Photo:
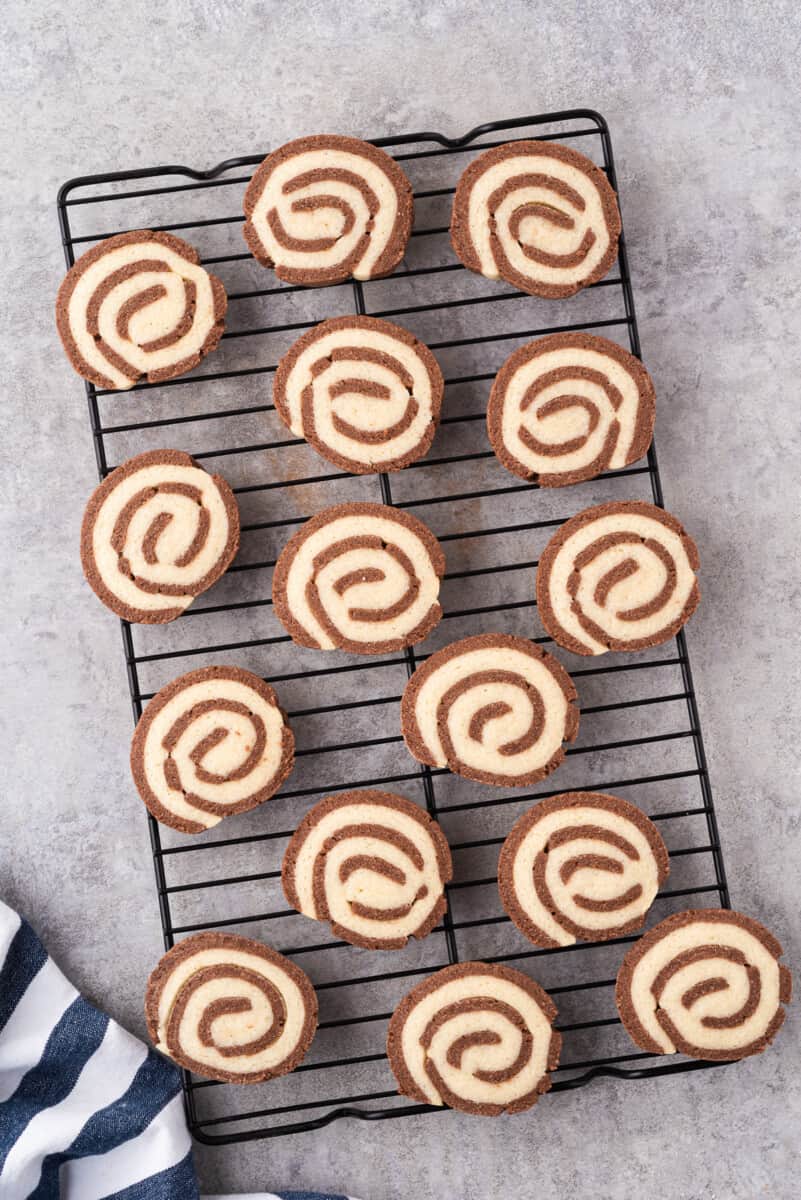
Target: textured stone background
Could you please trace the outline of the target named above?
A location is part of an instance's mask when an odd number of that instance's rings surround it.
[[[765,921],[784,942],[791,965],[801,967],[798,738],[799,646],[799,226],[801,131],[798,116],[799,8],[795,3],[436,3],[236,3],[223,0],[178,0],[173,3],[6,0],[0,12],[2,331],[2,661],[3,819],[0,837],[0,893],[29,916],[75,982],[138,1033],[142,982],[160,945],[145,822],[131,797],[124,752],[131,726],[117,628],[90,599],[81,579],[75,541],[82,505],[96,478],[83,397],[56,344],[50,305],[63,268],[53,206],[57,185],[71,175],[173,160],[201,166],[321,128],[367,136],[423,127],[458,135],[486,119],[587,104],[607,115],[615,143],[644,350],[661,401],[658,436],[667,503],[677,506],[701,545],[705,601],[688,634],[734,904]],[[544,1102],[534,1116],[491,1122],[451,1114],[379,1125],[339,1123],[320,1132],[197,1154],[206,1190],[327,1187],[371,1199],[547,1196],[776,1197],[798,1195],[800,1113],[797,1003],[777,1049],[764,1058],[715,1072],[639,1084],[602,1083]]]

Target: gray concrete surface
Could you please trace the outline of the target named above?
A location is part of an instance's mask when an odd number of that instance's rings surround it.
[[[75,540],[82,507],[96,476],[82,389],[62,358],[52,323],[52,300],[63,269],[53,203],[59,182],[76,174],[176,160],[200,167],[320,128],[365,135],[420,128],[460,134],[482,120],[586,104],[606,113],[615,141],[644,351],[660,398],[658,438],[667,498],[697,535],[704,565],[704,603],[688,634],[734,904],[772,927],[797,971],[801,964],[798,730],[799,655],[799,280],[801,124],[798,119],[799,9],[795,3],[436,3],[237,3],[226,0],[178,0],[173,3],[7,0],[0,12],[2,288],[0,292],[2,510],[2,804],[0,894],[30,917],[75,983],[140,1034],[142,983],[161,946],[146,827],[126,774],[130,718],[117,625],[99,609],[82,582]],[[798,1004],[770,1055],[716,1072],[624,1085],[608,1081],[546,1101],[532,1117],[494,1122],[449,1115],[381,1124],[339,1123],[315,1133],[197,1153],[200,1176],[207,1191],[320,1186],[374,1200],[551,1197],[789,1198],[798,1194],[801,1099]]]

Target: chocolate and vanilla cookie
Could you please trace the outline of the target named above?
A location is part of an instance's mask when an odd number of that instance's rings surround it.
[[[273,689],[258,676],[235,666],[211,666],[186,673],[165,686],[151,699],[137,725],[131,748],[131,769],[139,793],[153,816],[161,822],[186,833],[200,832],[217,824],[226,815],[248,811],[266,801],[279,789],[293,768],[294,738]]]
[[[381,149],[358,139],[336,135],[318,135],[299,138],[272,152],[257,168],[244,196],[244,235],[253,256],[288,283],[314,286],[339,283],[351,278],[366,280],[390,275],[403,257],[413,223],[413,197],[410,182],[396,162]]]
[[[488,149],[471,162],[458,182],[452,211],[451,238],[456,254],[469,269],[492,279],[502,278],[523,292],[549,298],[567,297],[605,276],[616,259],[621,223],[615,194],[605,175],[589,158],[566,146],[550,142],[523,140]]]
[[[300,337],[278,364],[273,391],[274,406],[284,422],[296,436],[305,438],[322,456],[347,471],[361,473],[399,470],[427,454],[439,421],[444,386],[441,370],[429,349],[403,328],[373,317],[353,315],[326,320]]]
[[[553,1028],[557,1008],[544,990],[528,976],[504,965],[468,962],[451,965],[422,980],[401,1001],[390,1020],[387,1042],[388,1057],[401,1094],[423,1103],[451,1107],[472,1114],[489,1116],[521,1112],[531,1108],[551,1085],[550,1072],[557,1068],[562,1038]]]
[[[401,706],[401,726],[407,748],[417,760],[433,767],[443,767],[472,780],[503,787],[530,786],[555,770],[564,759],[564,743],[575,740],[579,719],[575,687],[557,660],[528,639],[502,634],[482,634],[457,641],[432,654],[414,673],[405,688]]]
[[[120,617],[133,623],[162,624],[176,619],[198,595],[211,587],[230,565],[238,549],[240,532],[239,514],[234,495],[225,480],[202,469],[188,454],[173,450],[153,450],[135,456],[112,471],[94,491],[85,510],[81,532],[81,560],[87,580],[99,599]]]
[[[584,333],[558,333],[541,338],[516,349],[499,370],[491,390],[487,416],[489,439],[499,460],[511,473],[545,487],[558,487],[594,478],[603,471],[621,469],[641,458],[651,445],[655,414],[654,388],[643,363],[614,342]]]
[[[626,954],[617,978],[616,1003],[624,1026],[636,1045],[653,1054],[681,1053],[702,1060],[736,1060],[762,1052],[773,1041],[785,1018],[784,1006],[791,1001],[792,982],[789,969],[778,961],[783,953],[781,944],[758,921],[727,909],[702,909],[675,913],[647,932]]]
[[[573,945],[578,941],[603,941],[640,929],[658,890],[669,874],[668,852],[658,830],[638,807],[616,796],[592,792],[571,792],[541,800],[518,819],[504,842],[499,858],[498,879],[501,902],[514,924],[536,945],[547,948]]]
[[[125,390],[144,378],[156,384],[187,372],[218,345],[223,332],[227,301],[223,283],[201,267],[198,253],[191,245],[169,233],[143,230],[118,234],[99,243],[79,258],[60,285],[56,305],[57,327],[68,358],[76,371],[85,379],[104,389]]]
[[[374,790],[353,790],[321,800],[302,820],[287,847],[282,866],[282,885],[289,904],[308,917],[330,922],[332,934],[354,945],[372,949],[403,949],[410,937],[423,938],[436,926],[446,908],[445,885],[453,877],[449,847],[440,826],[418,805],[395,794]]]
[[[303,1059],[316,1033],[318,1017],[317,996],[306,974],[291,961],[260,942],[232,934],[205,932],[188,937],[174,946],[162,958],[148,980],[145,1002],[145,1014],[149,1036],[158,1050],[192,1073],[220,1081],[246,1084],[266,1081],[293,1071]]]
[[[377,654],[395,651],[423,640],[443,615],[437,598],[446,563],[440,545],[427,526],[406,512],[386,505],[358,502],[333,506],[312,517],[288,542],[276,563],[271,594],[275,612],[295,643],[305,647],[325,650],[340,649],[354,653]]]
[[[558,644],[579,655],[599,655],[609,651],[639,650],[667,641],[679,631],[698,606],[700,593],[695,574],[700,564],[696,545],[679,521],[661,508],[642,501],[610,502],[586,509],[563,524],[551,538],[539,560],[536,579],[537,605],[544,628]]]

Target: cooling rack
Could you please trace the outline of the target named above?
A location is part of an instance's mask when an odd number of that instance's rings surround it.
[[[613,1002],[614,977],[628,937],[556,950],[532,949],[503,914],[494,884],[498,849],[514,819],[535,799],[573,788],[617,791],[640,805],[659,825],[671,853],[671,877],[652,908],[652,923],[685,906],[730,906],[685,637],[649,651],[588,661],[557,650],[579,689],[582,719],[579,737],[549,788],[523,794],[468,782],[412,762],[399,737],[398,704],[407,674],[436,647],[470,633],[501,629],[549,643],[537,621],[533,577],[539,551],[555,527],[587,505],[615,498],[663,499],[655,450],[634,466],[567,489],[541,490],[505,473],[487,445],[484,417],[490,381],[515,345],[553,331],[596,329],[641,355],[624,237],[611,276],[567,301],[542,301],[470,274],[455,259],[446,234],[456,178],[477,151],[532,136],[575,144],[616,180],[609,129],[599,113],[579,110],[487,123],[456,139],[428,132],[373,139],[400,160],[415,186],[416,224],[405,260],[390,279],[323,289],[282,286],[247,254],[241,238],[241,198],[251,170],[268,152],[228,159],[207,171],[165,166],[75,178],[60,188],[58,212],[67,266],[94,241],[131,227],[182,231],[224,281],[229,294],[228,329],[219,350],[188,376],[118,394],[86,385],[92,435],[100,478],[130,455],[156,446],[183,449],[210,463],[232,483],[242,514],[242,549],[227,577],[167,628],[121,625],[134,718],[159,687],[191,666],[234,661],[274,683],[297,736],[297,766],[286,786],[270,803],[190,840],[148,820],[165,946],[200,928],[227,928],[264,939],[305,966],[319,993],[321,1023],[309,1057],[294,1074],[269,1084],[239,1088],[183,1075],[190,1131],[203,1143],[225,1143],[314,1129],[342,1116],[373,1120],[439,1110],[398,1097],[384,1054],[385,1025],[396,1003],[418,978],[451,962],[475,958],[518,964],[547,988],[559,1006],[564,1048],[552,1091],[576,1088],[602,1075],[634,1080],[715,1065],[637,1052],[622,1031]],[[366,659],[293,647],[271,612],[269,571],[290,532],[326,504],[378,498],[419,513],[447,551],[443,622],[425,643],[400,655]],[[280,859],[300,816],[325,793],[358,786],[388,787],[424,803],[445,828],[456,867],[445,921],[427,939],[394,953],[362,950],[324,937],[323,927],[287,909],[280,890]],[[278,358],[300,332],[325,317],[354,311],[399,320],[436,352],[447,380],[442,425],[429,456],[398,475],[356,476],[333,470],[304,443],[287,436],[271,405],[271,376]]]

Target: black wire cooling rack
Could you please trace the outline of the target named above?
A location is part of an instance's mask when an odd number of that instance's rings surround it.
[[[98,239],[129,228],[181,230],[223,278],[229,294],[228,329],[219,350],[189,376],[116,394],[86,385],[93,440],[101,478],[129,455],[158,445],[184,449],[220,470],[234,487],[242,513],[242,548],[236,564],[211,592],[168,628],[121,625],[134,718],[159,686],[190,666],[222,661],[246,666],[276,685],[299,742],[296,769],[284,790],[267,805],[190,839],[149,821],[165,946],[198,929],[225,927],[263,938],[304,965],[319,992],[321,1026],[307,1061],[292,1075],[262,1086],[237,1088],[183,1075],[188,1120],[194,1136],[205,1143],[225,1143],[321,1127],[339,1116],[378,1119],[436,1110],[398,1097],[384,1054],[385,1022],[416,978],[461,958],[521,963],[556,997],[565,1042],[552,1091],[576,1088],[599,1076],[639,1079],[713,1065],[637,1052],[622,1031],[613,1003],[614,978],[627,938],[557,950],[534,950],[504,917],[494,885],[498,847],[523,805],[570,788],[613,790],[634,800],[659,823],[671,853],[671,878],[654,905],[652,922],[679,908],[729,902],[685,637],[648,652],[590,660],[560,654],[581,694],[581,732],[550,789],[526,795],[485,787],[413,763],[399,738],[398,705],[405,678],[430,651],[455,638],[493,629],[539,637],[533,584],[537,553],[555,526],[587,505],[609,498],[663,498],[656,458],[571,488],[547,491],[516,480],[500,467],[487,445],[484,418],[489,382],[511,349],[534,336],[560,330],[597,329],[641,354],[625,242],[611,276],[566,302],[542,301],[472,275],[457,262],[446,237],[453,185],[474,152],[531,135],[576,144],[616,181],[609,131],[603,117],[586,109],[484,124],[459,139],[424,133],[374,139],[401,161],[416,190],[416,226],[402,267],[388,280],[323,289],[282,286],[247,254],[240,232],[242,190],[263,154],[232,158],[205,172],[174,165],[75,178],[59,190],[58,213],[67,264]],[[383,501],[416,510],[440,538],[448,558],[441,625],[421,648],[372,660],[300,650],[290,644],[271,612],[269,573],[289,532],[325,504],[377,497]],[[425,940],[393,953],[359,950],[325,937],[326,928],[286,909],[279,885],[281,853],[298,820],[318,798],[339,788],[385,785],[417,799],[445,826],[457,868],[444,923]],[[442,425],[429,457],[400,474],[356,477],[332,470],[305,444],[287,436],[270,403],[270,378],[278,358],[300,331],[326,317],[353,311],[399,320],[428,342],[443,364],[447,390]]]

